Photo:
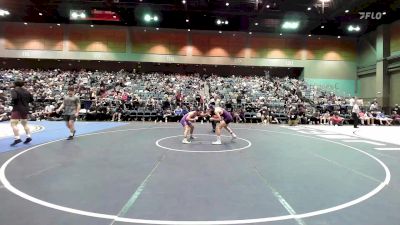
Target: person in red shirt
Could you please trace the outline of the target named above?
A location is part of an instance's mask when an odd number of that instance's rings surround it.
[[[343,125],[344,118],[341,117],[337,114],[339,113],[334,113],[334,114],[330,119],[332,125],[336,125],[340,126]]]

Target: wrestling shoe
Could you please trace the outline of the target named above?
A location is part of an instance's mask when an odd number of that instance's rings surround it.
[[[26,140],[22,143],[27,144],[33,140],[31,139],[33,138],[30,137],[26,138]]]
[[[191,142],[186,139],[183,139],[182,142],[184,144],[190,144]]]
[[[211,143],[214,145],[221,145],[223,143],[219,140],[216,141]]]
[[[21,139],[15,139],[14,142],[9,146],[13,146],[17,145],[17,144],[22,142]]]

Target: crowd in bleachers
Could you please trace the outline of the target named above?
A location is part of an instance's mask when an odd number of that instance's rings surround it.
[[[187,112],[195,108],[206,109],[208,104],[213,104],[224,107],[231,112],[236,122],[288,123],[294,125],[298,123],[309,124],[326,124],[341,125],[345,123],[351,123],[351,110],[355,98],[344,98],[307,84],[302,80],[264,76],[226,76],[191,74],[171,74],[155,73],[139,74],[122,70],[118,72],[42,70],[0,70],[0,121],[8,120],[11,109],[9,92],[15,80],[21,79],[26,82],[25,88],[33,94],[35,101],[32,109],[31,120],[63,120],[55,111],[60,105],[68,87],[74,86],[82,104],[80,118],[86,120],[106,120],[119,121],[142,120],[165,121],[176,121]],[[371,124],[391,125],[400,121],[399,110],[397,104],[391,111],[390,115],[385,115],[375,101],[370,104],[365,103],[359,115],[362,123],[366,125]]]

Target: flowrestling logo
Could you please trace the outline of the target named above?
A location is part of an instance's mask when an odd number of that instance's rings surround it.
[[[360,16],[360,19],[369,19],[380,20],[385,14],[386,16],[386,12],[359,12]]]

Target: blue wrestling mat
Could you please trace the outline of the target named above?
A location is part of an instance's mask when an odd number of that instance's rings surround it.
[[[13,141],[14,137],[9,122],[4,122],[0,123],[0,152],[4,152],[12,150],[18,150],[24,148],[31,147],[34,145],[40,144],[59,139],[68,137],[69,131],[66,126],[64,121],[35,121],[33,122],[29,122],[30,128],[31,128],[33,141],[29,144],[26,145],[21,143],[14,147],[10,147],[10,145]],[[76,135],[86,134],[120,126],[126,125],[128,123],[106,122],[84,122],[76,122],[75,125],[77,131]],[[20,132],[21,139],[24,140],[26,139],[25,133],[22,129]]]

